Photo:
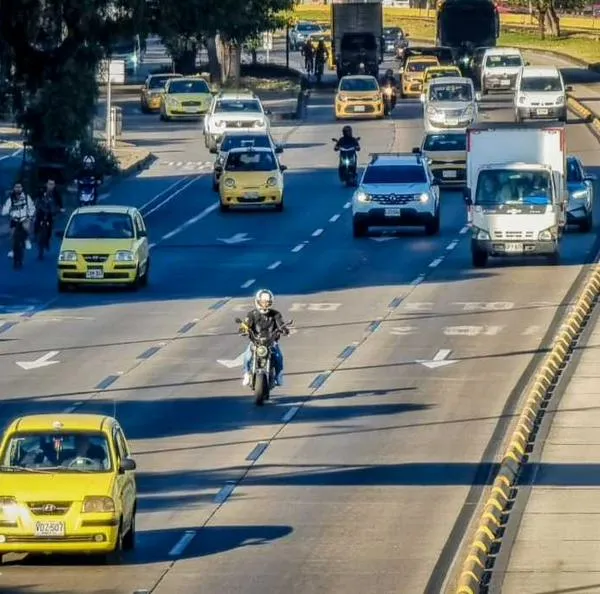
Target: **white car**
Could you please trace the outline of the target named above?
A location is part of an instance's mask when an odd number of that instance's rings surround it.
[[[440,190],[435,181],[426,158],[416,149],[411,153],[388,153],[371,155],[372,159],[363,173],[359,185],[352,198],[353,237],[366,237],[371,226],[385,227],[424,226],[427,235],[436,235],[440,228]]]
[[[225,133],[234,131],[241,132],[268,132],[270,128],[269,116],[272,112],[264,109],[259,98],[252,93],[229,93],[225,92],[214,97],[208,112],[204,117],[204,132],[205,146],[209,149],[216,148]]]
[[[420,96],[424,106],[424,120],[426,132],[446,131],[454,129],[463,130],[476,121],[478,114],[478,108],[479,94],[475,92],[472,79],[464,77],[442,77],[431,81],[428,86],[426,94]]]
[[[516,83],[520,70],[525,64],[520,50],[512,48],[500,47],[486,49],[482,60],[480,86],[482,95],[486,95],[490,91],[514,91],[516,87]]]
[[[566,87],[559,69],[554,66],[524,66],[518,75],[514,100],[515,120],[518,124],[525,120],[543,119],[548,120],[557,120],[561,122],[567,122],[567,103],[566,92],[571,91],[572,87]]]

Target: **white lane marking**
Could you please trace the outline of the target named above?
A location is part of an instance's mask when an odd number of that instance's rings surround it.
[[[469,230],[469,225],[465,226],[459,231],[459,234],[463,235],[467,233]]]
[[[328,220],[332,223],[335,222],[339,219],[341,215],[339,214],[335,214]]]
[[[190,180],[170,194],[162,201],[147,212],[143,212],[145,218],[158,210],[178,196],[178,195],[201,178],[198,176]]]
[[[17,156],[21,153],[23,149],[21,148],[16,150],[12,153],[11,154],[0,157],[0,161],[2,161],[6,159],[13,158]],[[1,143],[0,145],[1,147]]]
[[[514,309],[516,303],[510,302],[453,302],[452,305],[459,305],[463,306],[463,311],[506,311]]]
[[[451,251],[454,249],[455,249],[459,242],[458,240],[455,240],[451,242],[446,248],[447,251]]]
[[[211,205],[205,209],[197,215],[190,219],[186,222],[163,236],[160,241],[166,240],[171,238],[185,230],[188,227],[194,224],[200,220],[204,218],[214,211],[220,206],[218,202]]]
[[[316,237],[320,236],[323,232],[325,230],[321,229],[317,229],[312,233],[312,237]]]
[[[267,267],[268,270],[273,270],[279,267],[282,263],[281,261],[276,261]]]
[[[429,265],[430,268],[434,268],[438,266],[443,262],[444,258],[442,257],[440,257],[431,262]]]
[[[350,208],[351,206],[351,202],[348,202],[344,204],[343,208],[346,209]]]
[[[290,312],[305,311],[325,311],[330,312],[337,311],[342,305],[342,303],[292,303],[292,304],[288,311]]]
[[[521,336],[528,336],[535,335],[541,333],[542,327],[537,325],[531,325],[533,326],[529,326],[522,332]]]
[[[289,423],[299,411],[299,407],[297,406],[293,406],[283,415],[282,420],[283,423]]]
[[[305,246],[305,244],[297,244],[291,251],[295,253],[296,253],[302,250]]]
[[[432,360],[417,360],[416,362],[430,369],[435,369],[456,363],[457,361],[448,359],[452,351],[449,349],[440,349],[434,356]]]
[[[410,286],[416,286],[422,283],[425,278],[425,275],[421,274],[413,280],[410,284]]]
[[[51,360],[61,351],[51,351],[31,361],[17,361],[15,364],[25,370],[31,370],[49,366],[59,363],[59,361],[55,360]]]
[[[187,176],[182,178],[181,178],[171,184],[166,188],[154,196],[147,202],[140,206],[139,209],[141,212],[147,208],[155,202],[173,190],[178,186],[184,183],[191,178]]]
[[[467,325],[465,326],[453,326],[445,327],[443,331],[445,336],[464,336],[473,337],[482,335],[487,336],[496,336],[502,332],[506,327],[502,325],[476,326],[471,326]]]
[[[230,360],[226,359],[221,360],[221,359],[216,362],[230,369],[237,367],[242,366],[244,357],[245,351],[244,351],[234,359]]]
[[[234,490],[236,485],[234,481],[228,481],[225,486],[221,488],[214,498],[213,502],[217,504],[222,504],[227,500]]]
[[[72,413],[75,409],[76,411],[77,406],[73,405],[68,407],[63,410],[63,413],[68,414]]]
[[[177,556],[181,555],[196,535],[196,531],[190,530],[184,533],[180,539],[176,544],[169,552],[169,556]]]
[[[256,281],[256,279],[250,279],[241,285],[241,288],[246,289],[253,285]]]

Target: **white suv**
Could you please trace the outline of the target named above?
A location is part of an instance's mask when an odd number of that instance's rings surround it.
[[[571,87],[565,87],[561,72],[554,66],[526,66],[521,69],[517,79],[514,103],[515,115],[515,121],[519,123],[525,120],[539,119],[550,120],[556,119],[565,123],[567,119],[566,91],[572,91]]]
[[[204,132],[205,146],[209,149],[215,149],[225,133],[234,131],[241,132],[266,132],[270,130],[270,125],[268,117],[272,113],[268,110],[264,110],[259,98],[251,92],[224,92],[214,97],[208,112],[204,118]]]
[[[372,159],[366,168],[352,200],[353,230],[354,237],[368,236],[369,226],[424,226],[428,235],[438,234],[440,227],[440,190],[434,179],[425,156],[417,148],[411,153],[376,153],[371,155]]]
[[[484,54],[481,67],[481,91],[482,95],[486,95],[490,91],[514,91],[519,73],[521,69],[525,64],[520,50],[511,48],[502,47],[488,48]]]

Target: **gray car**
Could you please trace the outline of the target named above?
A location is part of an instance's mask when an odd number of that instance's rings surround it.
[[[424,108],[424,122],[426,132],[440,132],[454,129],[463,130],[477,120],[479,95],[475,91],[472,80],[464,77],[442,77],[433,80],[429,83],[426,93],[421,96]]]
[[[292,50],[300,50],[310,35],[314,33],[319,33],[323,31],[323,29],[319,24],[308,22],[299,22],[294,28],[290,30],[289,36],[290,48]]]
[[[594,183],[596,176],[586,173],[580,160],[573,155],[569,155],[567,159],[567,180],[569,196],[567,208],[567,224],[577,225],[581,231],[586,232],[590,231],[593,227]]]

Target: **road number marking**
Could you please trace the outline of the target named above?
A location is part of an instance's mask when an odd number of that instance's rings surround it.
[[[342,305],[341,303],[293,303],[289,309],[290,312],[308,311],[312,311],[329,312],[337,311]]]
[[[447,336],[467,336],[471,337],[484,335],[485,336],[497,336],[505,327],[503,326],[452,326],[444,328],[444,334]]]
[[[513,309],[516,305],[512,302],[453,302],[454,305],[463,305],[463,311],[505,311]]]

